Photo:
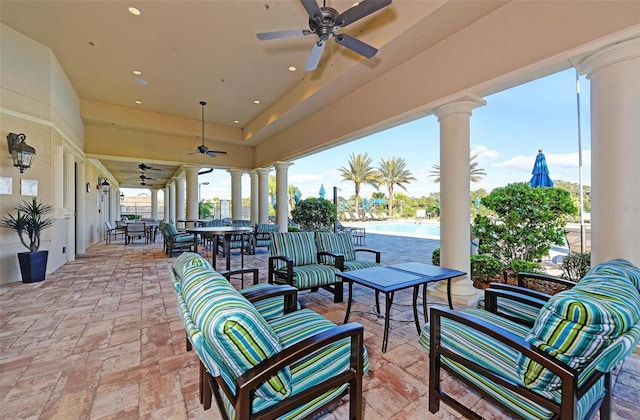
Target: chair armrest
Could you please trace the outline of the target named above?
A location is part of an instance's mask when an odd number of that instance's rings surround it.
[[[297,305],[297,290],[295,287],[288,285],[277,285],[279,286],[274,286],[267,289],[263,289],[252,291],[244,292],[243,295],[249,302],[253,303],[274,297],[280,296],[284,296],[284,313],[295,312]]]
[[[302,402],[309,401],[314,397],[340,385],[356,382],[361,386],[363,370],[363,326],[357,323],[348,323],[330,329],[303,340],[284,349],[279,353],[263,361],[237,378],[237,395],[227,395],[228,399],[235,402],[236,418],[250,418],[252,406],[252,395],[259,386],[266,380],[282,369],[318,350],[328,345],[347,338],[351,338],[351,347],[350,368],[336,376],[325,380],[320,384],[295,396],[298,405]]]
[[[551,298],[551,295],[545,293],[530,289],[525,287],[512,285],[493,282],[485,291],[490,289],[495,290],[502,290],[527,296],[540,300],[547,301]]]
[[[546,300],[540,299],[513,291],[490,287],[485,289],[484,302],[485,310],[517,323],[532,327],[540,310],[545,305]]]
[[[334,266],[341,271],[345,270],[344,269],[344,255],[342,254],[329,252],[327,251],[319,251],[317,254],[319,261],[321,256],[329,256],[334,258]]]
[[[373,253],[375,255],[376,259],[376,263],[380,263],[381,259],[381,252],[376,250],[365,248],[359,248],[355,249],[355,251],[356,253],[361,252]]]
[[[290,258],[283,256],[270,256],[268,262],[268,282],[273,284],[274,280],[274,276],[276,275],[275,262],[280,260],[286,264],[286,281],[291,285],[293,281],[293,262]]]
[[[429,347],[431,367],[434,367],[439,355],[443,356],[463,365],[502,385],[517,386],[521,392],[531,395],[540,396],[536,393],[519,384],[514,384],[510,380],[499,375],[490,370],[471,361],[463,355],[459,354],[454,350],[442,346],[441,342],[442,318],[449,319],[471,330],[477,331],[493,338],[521,353],[549,370],[561,378],[562,382],[563,395],[570,396],[574,393],[565,394],[566,386],[572,387],[576,382],[579,372],[573,368],[532,345],[521,337],[510,332],[499,326],[462,311],[457,311],[441,306],[433,306],[430,311],[430,343]]]
[[[222,271],[217,272],[230,281],[232,275],[245,274],[249,273],[253,274],[253,284],[255,285],[259,283],[259,274],[257,268],[243,268],[239,269],[230,270]]]

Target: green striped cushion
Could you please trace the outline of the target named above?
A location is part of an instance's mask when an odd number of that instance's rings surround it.
[[[267,322],[268,321],[279,317],[284,314],[284,296],[277,296],[253,302],[253,304]],[[238,291],[243,295],[248,292],[253,292],[257,290],[262,290],[274,287],[272,284],[263,283],[261,284],[253,285]],[[302,309],[299,301],[297,304],[297,310]]]
[[[166,229],[170,237],[171,236],[176,235],[179,233],[176,228],[173,224],[170,223],[166,225]]]
[[[224,365],[226,371],[237,377],[266,359],[280,352],[282,347],[277,336],[255,307],[250,303],[225,280],[215,282],[215,287],[197,286],[189,288],[185,284],[196,283],[191,277],[202,276],[202,269],[199,273],[195,268],[186,270],[183,282],[183,290],[185,302],[190,309],[194,324],[203,332],[206,341],[210,342],[214,361],[219,365]],[[291,372],[287,367],[272,377],[258,388],[256,394],[267,400],[281,400],[291,393]],[[204,271],[214,278],[219,273]]]
[[[533,345],[579,371],[585,367],[617,338],[629,330],[640,321],[640,297],[630,281],[618,276],[595,274],[590,273],[572,289],[564,291],[552,297],[541,310],[537,319],[526,339]],[[560,386],[560,379],[555,375],[535,362],[524,356],[518,362],[518,371],[529,388],[543,390],[554,390]]]
[[[332,266],[317,264],[312,264],[298,267],[293,267],[293,286],[299,289],[307,289],[332,284],[339,280],[335,277],[339,270]],[[284,283],[284,281],[276,276],[275,281],[278,283]],[[282,274],[286,274],[286,270],[282,270]]]
[[[616,275],[627,279],[632,282],[635,288],[640,292],[640,269],[629,261],[622,259],[614,259],[598,265],[591,270],[590,270],[589,274],[607,274]]]
[[[325,251],[344,255],[345,262],[347,261],[356,260],[356,255],[353,244],[353,240],[351,232],[341,232],[337,233],[329,232],[316,232],[316,242],[318,251]],[[332,263],[333,258],[329,257],[321,257],[323,263]]]
[[[498,313],[514,317],[528,322],[528,325],[533,325],[539,313],[540,308],[524,303],[515,301],[511,299],[505,298],[497,297],[497,303]],[[477,306],[480,309],[485,309],[485,302],[484,297],[478,301]]]
[[[347,271],[359,270],[360,269],[375,267],[381,266],[382,265],[373,261],[359,260],[352,260],[350,261],[344,261],[344,270]]]
[[[317,253],[317,249],[314,237],[314,232],[288,232],[284,233],[278,232],[271,232],[271,254],[275,256],[285,256],[291,259],[295,266],[314,264],[318,264]],[[281,268],[284,263],[280,263],[276,268]]]
[[[196,266],[207,269],[212,269],[211,263],[210,263],[199,254],[191,252],[184,252],[176,258],[176,260],[173,265],[173,268],[177,276],[182,279],[184,275],[184,272],[187,268]]]

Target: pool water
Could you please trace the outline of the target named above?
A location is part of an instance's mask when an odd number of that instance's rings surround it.
[[[365,228],[367,233],[384,234],[402,236],[420,237],[434,239],[439,239],[440,235],[440,225],[435,223],[398,222],[387,222],[383,223],[369,222],[364,223],[358,223],[357,226]],[[354,227],[357,224],[353,224]]]

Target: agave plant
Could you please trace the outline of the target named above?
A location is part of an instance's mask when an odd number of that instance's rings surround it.
[[[40,239],[41,231],[53,225],[53,219],[45,216],[53,210],[52,206],[38,202],[37,197],[33,197],[32,202],[24,201],[20,204],[16,205],[14,209],[17,210],[17,215],[9,214],[0,220],[0,227],[4,227],[14,229],[18,235],[22,244],[32,252],[38,251],[40,246]]]

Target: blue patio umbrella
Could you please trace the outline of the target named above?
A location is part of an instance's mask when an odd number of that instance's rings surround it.
[[[294,199],[296,206],[299,202],[301,197],[301,194],[298,188],[296,188],[294,194]]]
[[[319,191],[319,198],[324,199],[325,194],[326,192],[324,187],[322,183]]]
[[[373,199],[370,203],[373,205],[382,205],[387,204],[387,200],[385,199],[379,198],[375,198],[377,199]]]
[[[546,159],[540,148],[532,171],[533,176],[530,181],[531,188],[542,187],[553,187],[553,182],[549,176],[549,170],[547,166]]]

